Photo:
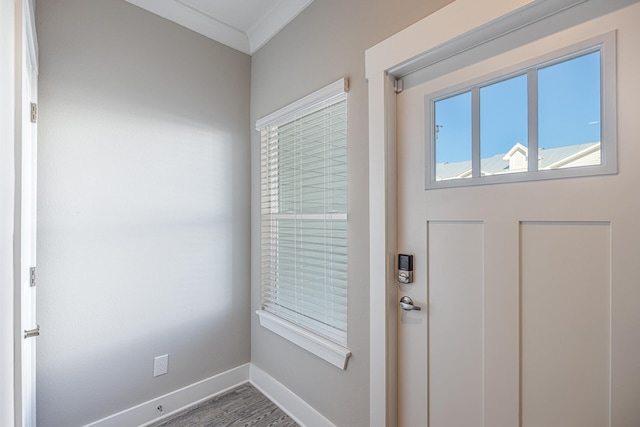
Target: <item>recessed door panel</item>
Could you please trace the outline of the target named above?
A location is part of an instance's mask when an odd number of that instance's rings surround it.
[[[609,223],[547,222],[545,223],[521,223],[521,410],[523,427],[596,427],[608,425],[610,393],[610,353],[611,235]]]
[[[428,294],[429,308],[428,347],[429,381],[429,426],[434,427],[457,426],[481,426],[483,422],[483,351],[484,345],[483,316],[484,306],[483,255],[483,224],[462,222],[429,222],[427,226],[428,240]]]

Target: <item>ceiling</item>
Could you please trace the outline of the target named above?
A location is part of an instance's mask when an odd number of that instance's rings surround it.
[[[250,55],[254,53],[274,36],[314,0],[125,0],[128,2],[167,19],[235,49]]]

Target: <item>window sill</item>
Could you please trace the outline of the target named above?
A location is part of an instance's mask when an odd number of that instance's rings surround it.
[[[263,310],[258,310],[257,313],[261,326],[277,334],[337,367],[343,370],[346,369],[348,360],[351,355],[351,351],[328,340],[318,336],[307,330],[291,323]]]

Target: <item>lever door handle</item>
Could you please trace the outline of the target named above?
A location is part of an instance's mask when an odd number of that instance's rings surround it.
[[[403,296],[400,300],[400,306],[403,310],[408,311],[416,310],[420,311],[421,307],[414,305],[414,304],[411,298],[407,296]]]

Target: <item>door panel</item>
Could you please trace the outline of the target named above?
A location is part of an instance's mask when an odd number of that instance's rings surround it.
[[[548,222],[548,223],[521,223],[521,278],[522,314],[521,326],[522,382],[522,426],[576,427],[590,425],[604,426],[608,424],[609,407],[610,355],[611,232],[610,223]]]
[[[428,405],[430,422],[434,425],[447,425],[468,426],[483,425],[483,356],[484,281],[483,272],[483,223],[430,221],[427,225],[427,244],[429,321],[428,336],[428,372],[429,384]],[[459,406],[466,407],[465,411],[456,410]]]

